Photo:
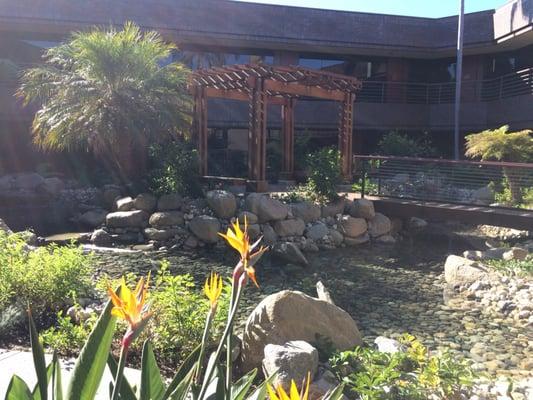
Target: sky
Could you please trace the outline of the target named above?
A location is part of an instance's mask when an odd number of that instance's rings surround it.
[[[237,0],[250,2],[320,8],[388,14],[428,17],[441,17],[453,15],[457,15],[459,8],[459,0],[351,0]],[[496,8],[506,3],[509,0],[465,0],[465,12],[472,12]]]

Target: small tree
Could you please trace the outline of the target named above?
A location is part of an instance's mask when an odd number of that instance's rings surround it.
[[[506,125],[494,130],[486,130],[479,133],[466,136],[466,156],[474,158],[479,158],[483,161],[491,160],[515,162],[529,162],[533,161],[533,138],[531,130],[526,130],[515,132],[509,132],[509,126]],[[503,172],[508,182],[511,193],[512,201],[517,204],[522,203],[522,194],[520,184],[512,173],[508,168],[504,167]]]
[[[102,159],[121,181],[131,182],[144,175],[148,153],[148,144],[164,136],[180,134],[189,127],[191,103],[187,88],[189,70],[180,64],[163,65],[176,46],[164,42],[157,32],[143,32],[134,24],[128,22],[120,32],[113,29],[75,33],[69,42],[50,49],[44,55],[44,65],[26,70],[23,76],[19,94],[26,103],[34,101],[41,103],[41,108],[35,115],[33,123],[34,142],[45,150],[90,150]]]
[[[309,171],[308,184],[307,182],[308,189],[314,192],[320,197],[330,200],[337,198],[337,194],[336,185],[341,182],[341,159],[339,151],[334,148],[323,148],[307,156],[307,163]]]

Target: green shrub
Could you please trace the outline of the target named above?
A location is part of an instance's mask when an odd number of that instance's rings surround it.
[[[436,156],[436,151],[428,138],[420,139],[414,138],[396,131],[391,131],[382,137],[378,144],[378,153],[382,155],[404,157],[424,157],[428,158]]]
[[[71,299],[86,295],[92,291],[91,274],[91,256],[83,254],[82,249],[74,246],[60,246],[52,245],[29,251],[26,244],[20,235],[16,234],[9,235],[0,230],[0,311],[10,304],[20,304],[24,307],[29,303],[36,314],[58,311],[68,305]]]
[[[533,256],[530,255],[523,260],[487,260],[487,264],[496,270],[502,273],[509,275],[525,276],[529,275],[533,275]]]
[[[309,173],[308,181],[306,185],[308,193],[315,194],[317,201],[324,200],[333,201],[338,197],[336,187],[340,183],[341,179],[340,166],[341,160],[339,150],[332,148],[324,148],[308,155],[307,162]]]
[[[149,177],[149,187],[151,191],[158,195],[173,193],[178,193],[195,197],[202,194],[199,177],[198,160],[197,152],[191,144],[181,141],[176,140],[154,145],[150,148],[151,170]]]
[[[346,383],[345,393],[349,398],[367,400],[424,400],[431,398],[448,399],[462,390],[467,389],[473,385],[475,375],[465,362],[455,361],[449,353],[445,353],[438,355],[429,355],[428,350],[411,335],[405,334],[399,341],[405,346],[406,351],[391,354],[380,352],[374,349],[359,347],[352,351],[345,351],[333,355],[330,361],[333,371],[339,379]]]

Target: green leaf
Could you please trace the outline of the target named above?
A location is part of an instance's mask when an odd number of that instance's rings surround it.
[[[68,389],[66,398],[69,400],[93,400],[101,380],[105,368],[115,329],[116,318],[111,315],[111,311],[113,306],[110,300],[106,306],[85,344],[78,357]]]
[[[55,351],[53,357],[52,364],[53,368],[52,375],[52,380],[53,384],[52,386],[53,396],[52,400],[63,400],[63,394],[61,374],[61,368],[59,360]]]
[[[134,389],[129,383],[125,377],[123,377],[121,386],[120,391],[120,396],[122,400],[137,400]],[[112,376],[116,376],[118,365],[111,352],[108,356],[107,364]],[[113,390],[113,382],[110,382],[110,392],[109,397],[111,397]]]
[[[5,400],[32,400],[33,397],[27,385],[21,378],[14,374],[10,382],[6,393]]]
[[[30,340],[32,350],[32,354],[34,365],[36,372],[38,383],[38,388],[39,395],[35,399],[43,400],[47,400],[47,396],[48,376],[46,364],[43,348],[39,340],[37,331],[32,317],[31,311],[32,310],[28,309]]]
[[[225,400],[226,396],[225,381],[224,375],[221,371],[221,369],[217,366],[213,375],[213,376],[208,385],[204,396],[201,400],[205,399],[206,400]],[[214,360],[214,357],[211,358]]]
[[[162,398],[164,400],[168,399],[171,395],[179,386],[184,386],[180,384],[187,379],[189,374],[192,380],[192,376],[195,370],[198,358],[200,351],[201,347],[199,344],[196,348],[185,360],[179,368],[176,373],[166,390]],[[190,383],[189,381],[187,388]]]
[[[325,396],[324,395],[323,400],[338,400],[343,397],[344,385],[345,384],[340,384],[332,390],[327,392]]]
[[[162,380],[160,371],[158,367],[152,347],[149,341],[145,341],[143,348],[141,366],[141,373],[140,400],[158,400],[162,399],[165,392],[165,388]]]
[[[186,398],[188,394],[191,385],[195,370],[191,368],[187,373],[184,378],[179,381],[174,391],[170,395],[171,400],[182,400]]]
[[[37,382],[32,391],[32,396],[34,400],[41,400],[39,382]],[[50,379],[51,375],[52,377],[53,369],[53,365],[51,362],[46,368],[46,372],[47,386]]]
[[[232,387],[231,400],[244,400],[257,374],[257,369],[254,369],[242,377],[236,382],[235,382]]]
[[[267,385],[272,384],[277,375],[277,371],[276,371],[258,386],[254,392],[246,399],[253,400],[262,400],[266,398],[267,394]]]

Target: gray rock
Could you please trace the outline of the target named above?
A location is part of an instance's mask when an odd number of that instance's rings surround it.
[[[112,243],[112,239],[110,234],[106,231],[102,229],[97,229],[92,233],[90,241],[94,244],[98,246],[108,246]]]
[[[40,190],[50,196],[57,197],[61,192],[64,188],[65,186],[64,182],[60,179],[56,177],[52,177],[50,178],[44,179],[43,183],[39,186],[39,190]]]
[[[145,211],[137,210],[131,211],[119,211],[111,213],[106,216],[106,226],[114,228],[123,228],[132,227],[143,228],[148,225],[148,221],[149,215]]]
[[[169,194],[161,196],[158,201],[158,210],[162,211],[173,210],[178,210],[182,208],[183,202],[182,196],[176,193],[175,193],[173,194]]]
[[[241,211],[238,215],[238,221],[242,224],[244,224],[246,218],[247,223],[251,225],[252,224],[256,224],[258,221],[258,216],[255,214],[251,212],[247,211]]]
[[[178,230],[176,229],[161,229],[151,228],[148,228],[144,229],[144,234],[147,239],[151,240],[164,241],[168,240],[172,238],[177,234],[178,234]]]
[[[329,230],[327,226],[323,223],[320,222],[315,224],[306,229],[305,236],[309,239],[315,240],[320,240],[326,236],[329,232]]]
[[[507,261],[512,260],[525,260],[528,255],[528,251],[525,249],[518,247],[513,247],[510,249],[502,254],[502,259]]]
[[[332,217],[334,217],[339,214],[343,214],[345,206],[345,200],[344,198],[340,198],[336,201],[322,206],[321,213],[323,218]]]
[[[298,219],[283,220],[275,222],[274,227],[275,232],[281,237],[292,236],[302,236],[305,229],[305,224],[303,220],[298,218]]]
[[[248,225],[248,231],[249,237],[253,240],[257,239],[260,235],[261,237],[261,228],[259,224],[250,224],[252,225]]]
[[[353,348],[363,344],[361,336],[355,322],[347,312],[336,306],[324,301],[309,296],[301,292],[285,290],[271,295],[262,300],[250,315],[246,323],[243,335],[241,359],[242,370],[246,372],[261,365],[266,344],[282,345],[290,341],[301,340],[308,342],[315,342],[317,335],[330,340],[335,347],[341,351]]]
[[[274,244],[272,251],[273,255],[284,261],[295,264],[307,266],[309,262],[300,250],[294,243],[290,242],[283,242]]]
[[[319,250],[318,246],[316,245],[312,239],[306,239],[302,244],[302,251],[305,252],[318,252]]]
[[[344,240],[344,236],[338,231],[334,229],[329,229],[329,235],[332,241],[335,246],[338,246],[342,244]]]
[[[375,213],[375,217],[369,221],[368,226],[368,230],[371,237],[374,238],[381,236],[386,235],[390,233],[392,229],[392,225],[390,219],[384,215],[380,213]]]
[[[306,224],[308,223],[317,221],[321,216],[321,210],[320,206],[310,202],[300,202],[291,205],[290,208],[294,217],[302,219]]]
[[[4,221],[0,218],[0,231],[3,231],[7,233],[7,234],[11,234],[13,233],[12,231]]]
[[[151,213],[156,209],[157,203],[157,198],[151,194],[147,193],[141,193],[136,197],[134,201],[134,205],[135,209],[146,211],[146,212]]]
[[[399,342],[397,340],[381,336],[378,336],[374,341],[378,351],[386,353],[391,353],[389,354],[400,352],[405,352],[405,347]]]
[[[237,209],[237,204],[235,196],[231,193],[223,190],[213,190],[206,193],[206,201],[208,205],[214,212],[217,217],[225,219],[228,219],[234,216]]]
[[[339,231],[345,236],[355,238],[360,236],[366,233],[368,226],[366,220],[362,218],[354,218],[344,214],[339,222]]]
[[[484,204],[491,204],[494,200],[494,191],[488,186],[484,186],[474,191],[472,194],[473,199],[478,202]]]
[[[282,220],[286,218],[289,211],[287,206],[279,201],[280,200],[273,199],[269,196],[265,194],[256,193],[252,193],[245,199],[245,209],[257,215],[260,223],[265,223],[265,222]]]
[[[218,239],[218,233],[221,228],[220,222],[215,218],[206,215],[202,215],[194,218],[190,221],[189,228],[199,239],[205,242],[210,243],[216,243]]]
[[[151,215],[149,220],[149,224],[153,227],[158,227],[173,226],[184,225],[184,216],[182,212],[178,211],[166,211],[164,212],[157,212]]]
[[[389,244],[391,245],[396,243],[396,239],[391,235],[388,234],[381,236],[376,239],[376,242],[384,244]]]
[[[367,232],[363,234],[354,238],[346,236],[344,238],[344,244],[347,246],[354,247],[362,244],[367,243],[370,241],[370,237]]]
[[[262,228],[263,234],[263,241],[265,245],[271,246],[275,244],[278,240],[278,236],[270,224],[264,224]]]
[[[416,217],[411,217],[408,222],[408,228],[411,230],[420,230],[426,228],[428,224],[424,219]]]
[[[300,382],[306,379],[309,373],[312,378],[316,374],[318,367],[318,350],[305,341],[299,340],[290,341],[281,345],[271,344],[267,344],[264,348],[264,357],[262,363],[263,371],[265,376],[270,376],[277,372],[274,382],[274,386],[281,385],[285,390],[289,390],[291,381]]]
[[[119,211],[129,211],[134,209],[134,201],[131,197],[127,196],[129,197],[120,198],[116,200],[116,210]]]
[[[90,210],[81,215],[79,219],[79,222],[86,226],[91,228],[95,228],[101,226],[106,220],[107,211],[100,209],[96,209],[94,210]]]
[[[198,241],[196,237],[192,235],[188,237],[185,242],[184,245],[185,246],[192,249],[196,248],[198,245]]]
[[[121,196],[121,188],[115,185],[106,185],[103,189],[102,197],[103,199],[104,205],[110,209],[111,207],[115,205],[115,201]]]
[[[447,283],[455,287],[459,286],[466,287],[478,280],[487,279],[488,277],[487,269],[480,263],[455,255],[449,255],[446,260],[444,269],[445,279]]]
[[[463,257],[476,261],[484,260],[499,259],[503,259],[503,254],[510,249],[502,246],[501,248],[491,248],[487,250],[483,251],[470,250],[463,252]]]
[[[22,173],[14,175],[14,181],[12,181],[12,185],[15,189],[24,190],[36,190],[40,186],[44,184],[45,180],[42,176],[36,173]]]
[[[374,218],[375,212],[373,202],[367,199],[357,199],[350,203],[348,208],[348,212],[352,217],[370,219]]]

